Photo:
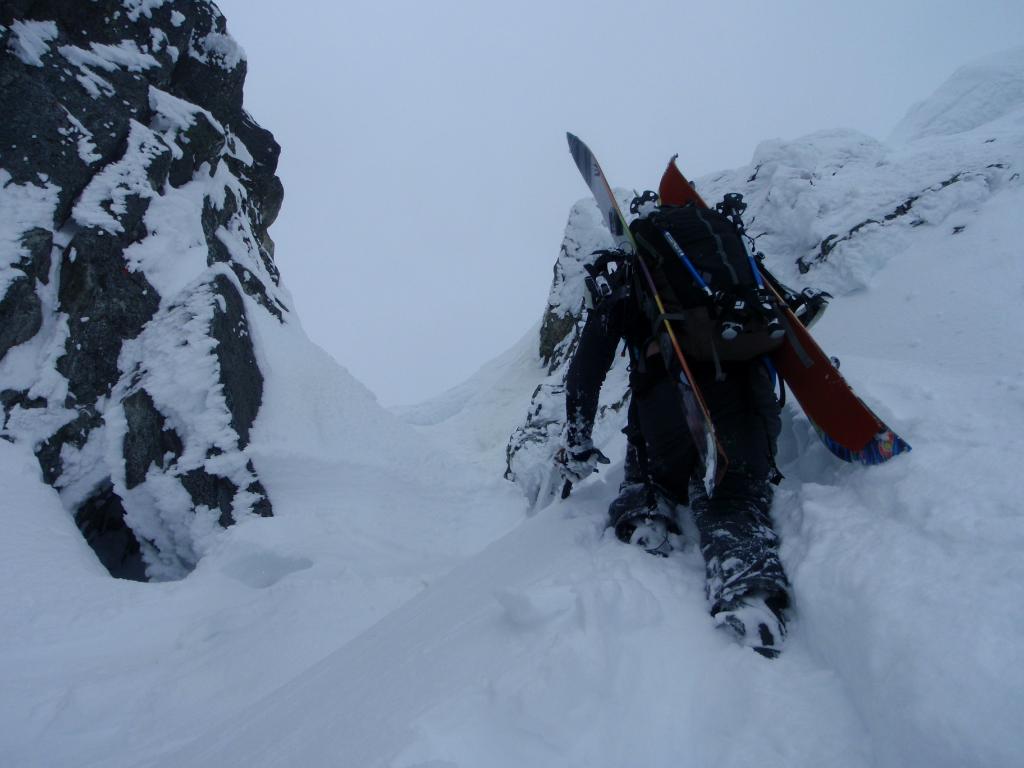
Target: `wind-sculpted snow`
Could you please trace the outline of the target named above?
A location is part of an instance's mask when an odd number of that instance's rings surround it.
[[[808,281],[840,295],[866,287],[878,270],[922,237],[921,227],[940,227],[950,236],[963,232],[969,214],[998,191],[1018,183],[1020,171],[1019,159],[1024,146],[1024,48],[959,70],[932,98],[914,107],[894,134],[900,139],[887,145],[848,130],[820,132],[792,142],[773,140],[758,146],[750,166],[701,179],[700,189],[708,200],[720,199],[725,192],[741,192],[751,207],[746,216],[748,229],[780,278],[797,283]],[[806,276],[795,275],[794,265]]]
[[[283,323],[290,302],[279,286],[268,229],[281,204],[281,185],[274,174],[279,150],[271,135],[254,124],[242,107],[245,56],[226,32],[224,17],[209,0],[95,0],[87,2],[8,3],[0,13],[0,80],[9,108],[0,127],[0,388],[3,435],[33,446],[45,474],[102,560],[116,576],[176,579],[192,568],[216,531],[246,515],[270,515],[271,504],[246,454],[249,431],[261,406],[264,378],[256,360],[251,324],[265,314]]]

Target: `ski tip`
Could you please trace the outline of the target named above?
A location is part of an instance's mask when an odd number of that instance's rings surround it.
[[[600,171],[595,158],[586,144],[571,132],[566,132],[570,153],[578,169],[583,176],[589,186],[595,177],[600,176]]]
[[[679,154],[675,154],[670,159],[659,185],[658,191],[662,204],[680,206],[691,203],[703,208],[709,207],[695,188],[679,169],[675,161]]]
[[[869,466],[875,466],[886,462],[898,455],[912,451],[912,446],[887,427],[883,427],[863,448],[856,450],[845,447],[836,440],[825,433],[818,425],[810,421],[823,443],[837,458],[850,463],[859,463]]]

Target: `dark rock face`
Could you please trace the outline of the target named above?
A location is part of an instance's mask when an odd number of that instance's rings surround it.
[[[165,465],[165,457],[169,455],[175,459],[183,453],[182,441],[175,431],[166,427],[165,419],[156,407],[152,399],[144,389],[140,389],[122,401],[127,427],[127,431],[123,443],[123,450],[125,465],[125,484],[127,489],[132,489],[144,482],[150,466],[156,465],[162,469]]]
[[[25,255],[11,265],[14,276],[5,294],[0,301],[0,360],[9,349],[31,339],[40,330],[42,323],[42,304],[35,292],[35,280],[45,284],[49,282],[50,254],[52,246],[52,234],[45,229],[35,228],[21,234],[21,244]]]
[[[110,482],[105,482],[96,488],[87,500],[77,507],[74,514],[75,521],[86,540],[96,553],[100,561],[114,577],[142,581],[146,581],[146,564],[142,557],[140,545],[134,533],[125,521],[125,511],[123,503]]]
[[[262,401],[263,377],[257,364],[245,315],[243,302],[233,284],[224,275],[217,275],[214,279],[214,312],[209,334],[217,341],[216,354],[220,367],[226,404],[231,414],[231,427],[239,435],[239,446],[243,448],[249,443],[249,433]]]
[[[123,340],[136,337],[158,308],[159,296],[143,275],[125,270],[122,244],[101,229],[95,228],[77,234],[62,258],[60,286],[58,292],[59,307],[67,314],[71,332],[63,356],[57,360],[57,370],[67,378],[73,402],[92,403],[109,392],[119,377],[117,359]]]
[[[284,192],[276,174],[279,146],[245,111],[241,100],[247,65],[241,50],[228,35],[223,15],[211,0],[88,0],[9,0],[0,6],[0,208],[14,217],[15,238],[0,241],[0,436],[33,444],[47,481],[57,487],[85,536],[112,574],[128,578],[176,578],[195,566],[209,520],[225,527],[245,515],[271,515],[271,503],[245,451],[263,398],[263,378],[253,346],[250,322],[282,322],[287,314],[268,230],[280,210]]]
[[[51,252],[53,244],[53,234],[44,228],[33,228],[24,233],[21,238],[21,244],[27,255],[23,260],[15,265],[31,279],[35,279],[44,284],[48,284],[51,265]]]
[[[41,303],[35,292],[33,282],[27,277],[15,278],[9,286],[6,294],[0,302],[0,356],[5,355],[9,349],[30,339],[40,330],[42,323],[42,310]]]
[[[62,476],[64,468],[61,453],[66,445],[80,450],[86,445],[89,435],[103,425],[103,419],[94,407],[86,407],[76,411],[77,415],[69,422],[65,424],[44,441],[35,451],[41,466],[44,480],[52,485],[57,485]]]

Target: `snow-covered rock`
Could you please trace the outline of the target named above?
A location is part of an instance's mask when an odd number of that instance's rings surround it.
[[[257,316],[285,323],[290,301],[281,287],[267,230],[279,211],[283,191],[275,173],[279,147],[242,109],[245,55],[226,33],[225,18],[209,0],[94,0],[86,2],[6,3],[0,13],[0,79],[7,108],[0,126],[0,387],[3,435],[29,445],[82,531],[112,573],[133,578],[176,578],[193,568],[212,531],[248,515],[270,515],[272,506],[245,451],[264,393],[250,325]]]
[[[545,374],[537,377],[525,419],[515,430],[507,443],[505,477],[518,485],[531,505],[543,504],[556,479],[551,472],[553,455],[563,445],[565,422],[564,383],[585,319],[587,289],[584,283],[587,265],[593,263],[599,250],[613,248],[614,244],[593,199],[578,201],[571,210],[561,248],[553,269],[554,274],[537,346],[538,366]],[[622,426],[628,401],[626,358],[617,357],[603,390],[594,427],[594,440],[604,447]],[[632,195],[624,190],[616,190],[620,206],[626,211]]]

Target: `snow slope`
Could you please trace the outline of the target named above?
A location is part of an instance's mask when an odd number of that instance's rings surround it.
[[[1024,273],[1016,229],[1024,201],[1024,104],[1001,74],[998,116],[955,133],[918,131],[902,144],[850,143],[832,133],[760,148],[751,167],[704,180],[709,189],[761,169],[765,206],[824,229],[774,233],[775,253],[804,254],[797,245],[862,222],[873,181],[900,201],[958,163],[1004,165],[922,197],[914,216],[859,230],[806,277],[845,289],[814,332],[864,398],[914,445],[913,452],[875,469],[839,463],[820,445],[794,403],[787,406],[779,461],[786,477],[773,506],[797,600],[789,644],[780,660],[767,661],[716,633],[704,606],[701,559],[694,546],[661,560],[620,544],[604,530],[604,511],[622,475],[620,462],[532,518],[502,471],[495,435],[511,433],[539,372],[525,341],[456,393],[394,417],[295,328],[259,322],[261,369],[272,370],[250,451],[275,505],[275,518],[245,520],[225,532],[191,575],[178,583],[140,584],[111,580],[98,567],[25,450],[0,440],[0,510],[9,526],[0,548],[0,764],[15,766],[332,766],[409,768],[686,766],[1011,767],[1024,755],[1024,547],[1017,467],[1024,424]],[[834,158],[841,149],[851,161],[810,183],[787,158]],[[998,71],[1024,75],[1013,54]],[[929,101],[955,105],[947,87]],[[973,77],[988,89],[984,66]]]
[[[771,664],[714,633],[704,608],[701,560],[694,547],[663,561],[623,546],[603,530],[603,512],[619,479],[621,466],[520,526],[281,689],[158,765],[274,766],[288,764],[416,767],[455,766],[1016,766],[1024,745],[1018,726],[1024,711],[1024,620],[1019,611],[1024,581],[1024,524],[1012,471],[1024,449],[1018,428],[1024,424],[1023,351],[1012,335],[1024,325],[1024,274],[1012,233],[1024,188],[1001,191],[980,211],[964,212],[969,227],[954,239],[938,228],[876,275],[873,289],[836,303],[817,333],[828,348],[845,350],[844,367],[863,394],[914,440],[913,453],[876,469],[839,464],[815,441],[805,420],[790,408],[782,447],[785,482],[774,506],[797,596],[797,613],[787,651]],[[951,297],[981,295],[988,302],[951,302]],[[960,259],[972,253],[974,269],[965,274]]]
[[[0,596],[5,628],[0,637],[0,766],[137,766],[192,737],[282,685],[412,597],[523,519],[520,495],[497,474],[486,475],[445,456],[390,413],[294,325],[282,325],[268,317],[253,323],[268,376],[263,406],[247,452],[265,478],[276,511],[273,519],[244,519],[215,538],[194,572],[182,581],[145,584],[112,579],[97,562],[52,490],[42,484],[37,463],[26,448],[0,440],[0,511],[7,529],[0,558]]]
[[[503,466],[510,429],[521,417],[531,395],[546,373],[537,353],[539,324],[533,328],[514,346],[486,364],[464,383],[423,404],[394,409],[400,419],[434,442],[440,449],[493,474],[496,467]]]

